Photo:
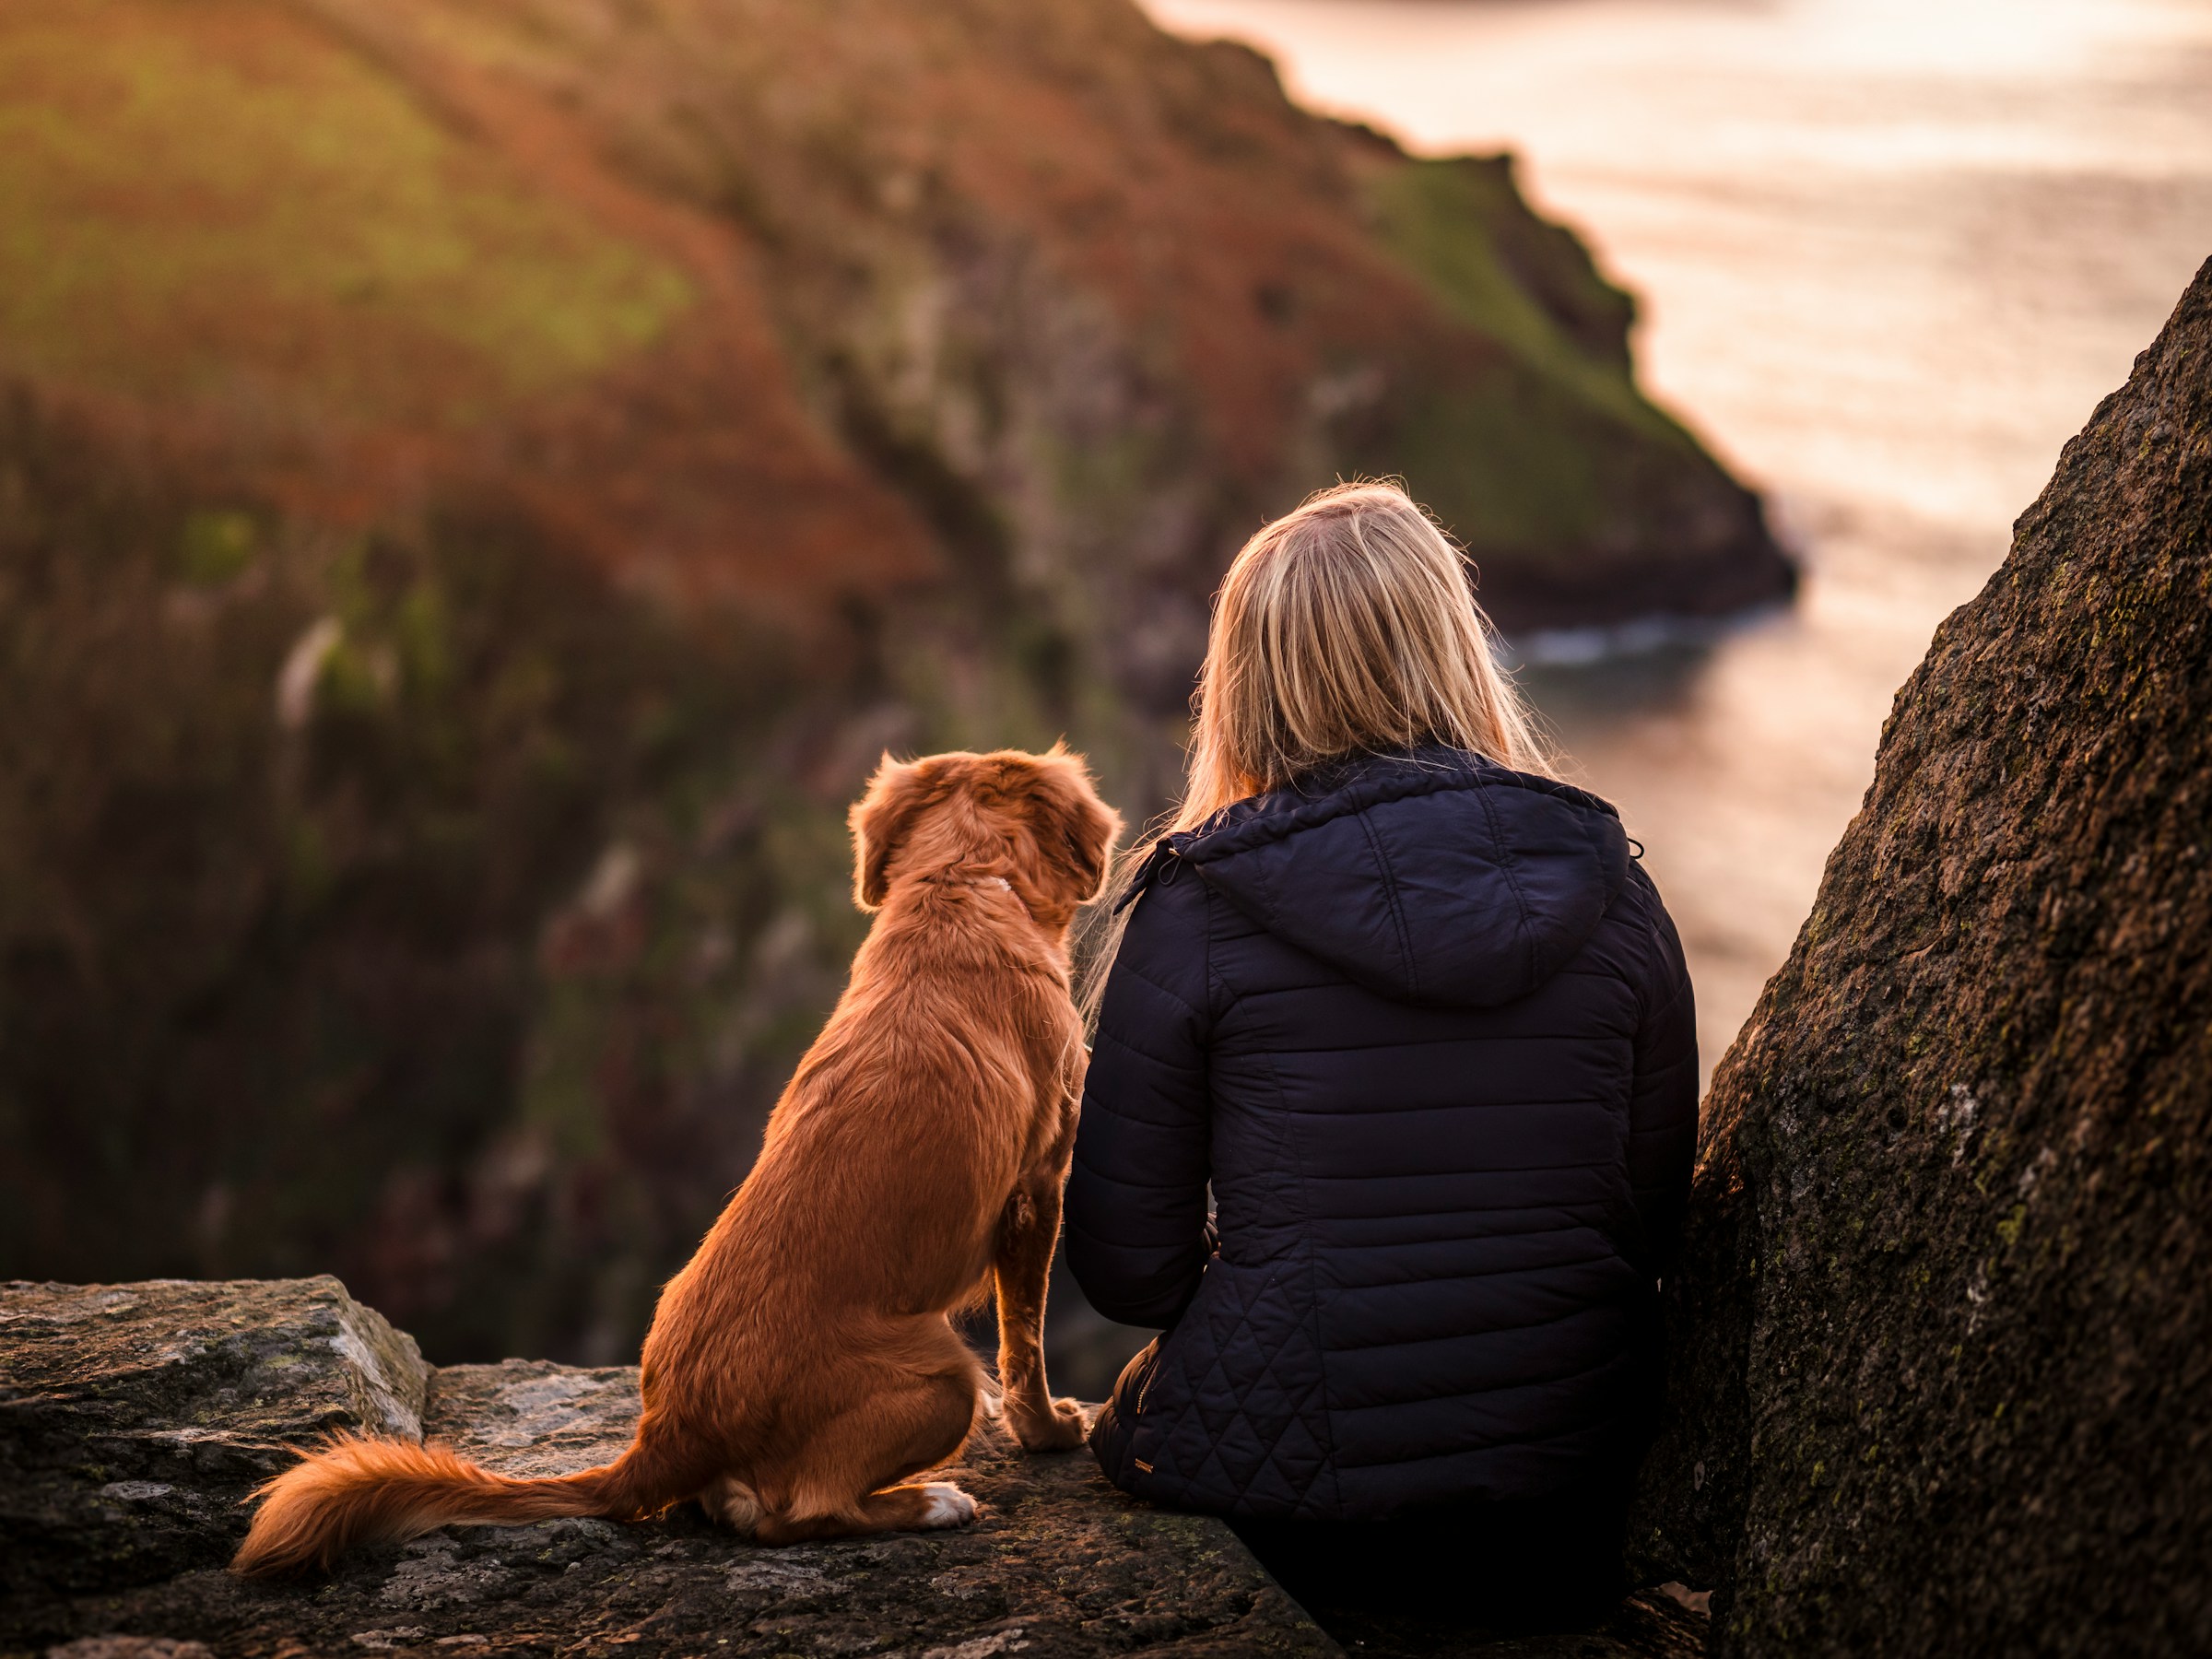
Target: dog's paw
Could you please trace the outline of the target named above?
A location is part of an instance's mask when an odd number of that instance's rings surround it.
[[[710,1517],[722,1523],[749,1539],[755,1533],[764,1512],[757,1494],[750,1486],[726,1473],[711,1483],[699,1496],[700,1502]]]
[[[1016,1415],[1010,1408],[1007,1415],[1024,1452],[1055,1452],[1074,1450],[1084,1443],[1088,1430],[1081,1406],[1071,1397],[1051,1401],[1049,1416]]]
[[[977,1512],[976,1501],[962,1489],[951,1483],[925,1483],[918,1488],[924,1498],[918,1524],[926,1528],[948,1528],[965,1525],[973,1521]]]

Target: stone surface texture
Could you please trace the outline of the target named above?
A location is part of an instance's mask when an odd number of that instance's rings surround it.
[[[1895,703],[1865,805],[1831,856],[1812,916],[1714,1080],[1689,1254],[1675,1288],[1676,1365],[1667,1436],[1647,1469],[1640,1546],[1657,1574],[1715,1587],[1715,1650],[1724,1654],[2202,1653],[2212,1644],[2212,264],[2204,268],[2130,378],[2070,444],[1986,589],[1947,620]]]
[[[1478,1621],[1404,1609],[1389,1611],[1325,1610],[1321,1617],[1347,1653],[1359,1659],[1700,1659],[1708,1645],[1711,1618],[1700,1608],[1693,1611],[1665,1589],[1651,1588],[1632,1594],[1598,1629],[1575,1632],[1513,1633],[1483,1627]]]
[[[0,1653],[59,1651],[72,1659],[194,1659],[198,1652],[225,1655],[488,1651],[520,1653],[932,1655],[936,1659],[1118,1653],[1327,1654],[1338,1651],[1218,1521],[1143,1511],[1111,1493],[1086,1455],[1023,1459],[986,1430],[955,1475],[985,1506],[982,1524],[963,1532],[888,1536],[774,1551],[750,1547],[687,1508],[647,1525],[571,1519],[516,1528],[458,1528],[347,1560],[328,1582],[277,1586],[238,1581],[219,1567],[244,1530],[239,1496],[326,1428],[357,1426],[448,1441],[491,1468],[519,1474],[560,1472],[612,1459],[629,1441],[638,1406],[634,1368],[583,1369],[519,1361],[424,1371],[410,1344],[326,1279],[300,1283],[9,1288],[6,1297],[9,1544],[34,1542],[45,1516],[61,1516],[70,1534],[11,1583],[0,1622]],[[99,1465],[52,1455],[26,1475],[25,1444],[58,1451],[77,1421],[100,1425]],[[404,1359],[413,1388],[374,1392]]]
[[[610,1460],[629,1440],[638,1409],[635,1370],[519,1361],[426,1370],[411,1343],[324,1280],[75,1288],[18,1284],[0,1288],[0,1453],[10,1576],[0,1597],[0,1659],[206,1659],[478,1651],[529,1654],[900,1656],[905,1659],[1124,1654],[1326,1656],[1344,1650],[1290,1599],[1219,1520],[1151,1510],[1112,1490],[1087,1454],[1022,1457],[987,1424],[952,1473],[982,1504],[979,1524],[961,1531],[896,1535],[772,1550],[751,1547],[685,1506],[649,1524],[570,1519],[515,1528],[455,1528],[347,1559],[326,1582],[248,1583],[221,1570],[246,1521],[239,1499],[299,1445],[342,1426],[448,1441],[491,1468],[517,1474],[558,1473]],[[1375,1657],[1468,1653],[1516,1659],[1691,1659],[1706,1622],[1656,1591],[1631,1599],[1601,1630],[1491,1641],[1478,1627],[1371,1618],[1347,1643]]]
[[[224,1561],[246,1529],[240,1500],[290,1461],[287,1449],[339,1428],[418,1438],[429,1373],[413,1341],[351,1299],[335,1277],[290,1281],[156,1282],[94,1288],[15,1283],[0,1288],[0,1598],[41,1592],[99,1590]]]

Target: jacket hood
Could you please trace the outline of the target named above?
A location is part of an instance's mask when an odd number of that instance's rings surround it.
[[[1231,806],[1197,830],[1166,839],[1147,866],[1147,876],[1173,878],[1168,865],[1182,864],[1260,926],[1393,1000],[1433,1005],[1487,1006],[1518,1000],[1548,981],[1583,946],[1628,877],[1628,842],[1615,807],[1587,792],[1446,748],[1425,748],[1401,754],[1362,758]]]

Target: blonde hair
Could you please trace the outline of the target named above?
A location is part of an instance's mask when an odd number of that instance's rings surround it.
[[[1468,563],[1430,516],[1394,483],[1360,481],[1321,491],[1255,534],[1235,558],[1221,586],[1194,704],[1196,718],[1185,794],[1170,827],[1192,830],[1234,801],[1282,786],[1321,764],[1355,755],[1440,743],[1516,770],[1549,773],[1550,762],[1520,697],[1493,660],[1493,630],[1476,602]]]
[[[1394,481],[1355,481],[1321,491],[1255,534],[1233,559],[1217,597],[1207,651],[1194,697],[1194,723],[1184,795],[1167,821],[1125,854],[1133,872],[1159,834],[1195,829],[1234,802],[1280,787],[1332,760],[1439,744],[1520,771],[1553,776],[1554,763],[1518,693],[1493,657],[1494,630],[1477,603],[1469,562],[1431,518]],[[1120,936],[1118,920],[1100,926],[1084,1001],[1093,1013]]]

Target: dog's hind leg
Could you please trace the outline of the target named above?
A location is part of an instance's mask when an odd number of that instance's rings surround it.
[[[763,1517],[753,1534],[757,1543],[777,1545],[893,1531],[947,1528],[968,1524],[977,1512],[974,1500],[958,1486],[944,1482],[919,1482],[895,1486],[866,1495],[830,1512],[808,1515],[796,1510]]]
[[[972,1360],[960,1347],[959,1359],[943,1371],[886,1375],[883,1383],[807,1437],[805,1464],[779,1480],[761,1479],[757,1486],[764,1510],[751,1531],[757,1542],[771,1545],[844,1535],[961,1525],[974,1517],[975,1502],[956,1486],[943,1482],[900,1484],[954,1457],[967,1439],[976,1410],[977,1380]],[[947,1328],[947,1343],[959,1346]]]

